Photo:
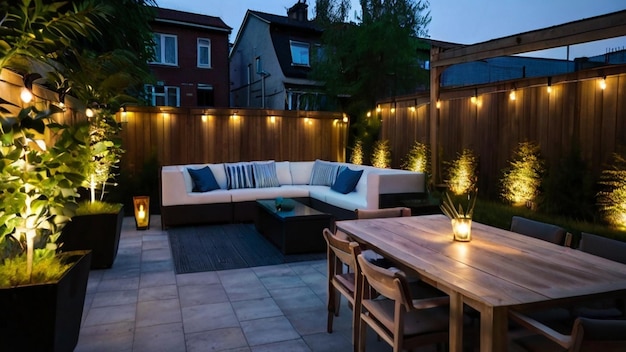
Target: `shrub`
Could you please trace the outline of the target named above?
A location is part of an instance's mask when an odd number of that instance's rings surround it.
[[[427,145],[416,140],[407,155],[403,167],[404,169],[412,171],[425,173],[428,174],[430,170],[429,157],[429,149]]]
[[[513,203],[514,205],[523,204],[529,201],[534,201],[539,191],[544,170],[544,166],[543,162],[540,158],[538,145],[531,142],[524,142],[519,144],[518,148],[514,153],[513,159],[509,162],[509,167],[504,170],[501,182],[501,196],[506,200]]]
[[[356,139],[353,146],[351,155],[350,160],[351,163],[357,165],[362,165],[363,163],[363,147],[362,142],[360,139]]]

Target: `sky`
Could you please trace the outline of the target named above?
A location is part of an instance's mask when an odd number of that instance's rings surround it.
[[[622,0],[430,0],[429,8],[432,20],[428,28],[430,39],[465,44],[474,44],[502,37],[618,11],[626,10],[626,1]],[[286,15],[287,8],[292,6],[299,0],[156,0],[159,7],[219,17],[229,26],[234,29],[229,40],[234,41],[247,9],[280,15]],[[569,58],[604,54],[609,49],[626,48],[626,37],[620,37],[615,39],[570,47]],[[563,59],[567,58],[567,48],[559,48],[546,52],[524,55],[549,57]],[[360,11],[359,0],[352,0],[351,19]],[[308,0],[309,8],[309,19],[314,17],[315,0]]]

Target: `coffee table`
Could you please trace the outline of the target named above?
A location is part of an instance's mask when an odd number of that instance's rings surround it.
[[[327,227],[332,229],[334,219],[332,215],[318,211],[306,205],[294,200],[288,200],[295,206],[290,210],[277,211],[274,198],[267,200],[257,200],[257,215],[255,221],[256,229],[281,250],[283,254],[307,253],[312,252],[323,252],[326,248],[326,244],[322,234],[322,230]]]

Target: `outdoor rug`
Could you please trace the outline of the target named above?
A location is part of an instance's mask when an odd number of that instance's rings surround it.
[[[226,224],[220,225],[191,226],[171,228],[167,230],[177,274],[222,270],[271,265],[293,262],[326,259],[326,252],[316,253],[282,255],[280,250],[259,233],[256,230],[253,224]]]

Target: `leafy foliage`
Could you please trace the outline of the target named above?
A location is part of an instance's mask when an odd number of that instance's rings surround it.
[[[446,182],[449,190],[456,195],[467,194],[476,188],[477,178],[477,160],[472,150],[468,149],[464,149],[457,157],[456,159],[448,163],[448,171],[447,169],[448,178]]]
[[[40,257],[35,260],[32,270],[32,275],[29,277],[24,269],[27,260],[25,255],[21,255],[16,257],[5,259],[3,265],[0,266],[0,287],[11,287],[28,284],[33,282],[42,283],[54,282],[59,279],[72,264],[63,263],[58,256],[50,255],[45,255]]]
[[[604,218],[608,223],[622,228],[626,227],[626,158],[622,155],[618,153],[613,153],[612,162],[610,166],[602,171],[599,183],[603,189],[597,194],[597,203]]]
[[[391,153],[388,140],[380,140],[375,142],[373,149],[371,160],[372,162],[372,166],[380,168],[389,168],[391,163]]]
[[[509,163],[509,167],[504,170],[501,182],[501,196],[506,200],[515,204],[524,203],[527,201],[534,201],[539,192],[544,171],[544,165],[539,153],[540,149],[536,143],[528,142],[521,142],[515,152],[513,158]]]
[[[476,204],[477,196],[477,190],[472,190],[465,195],[461,196],[455,195],[451,196],[447,191],[440,207],[444,215],[446,215],[450,220],[459,219],[472,219],[474,210]]]

